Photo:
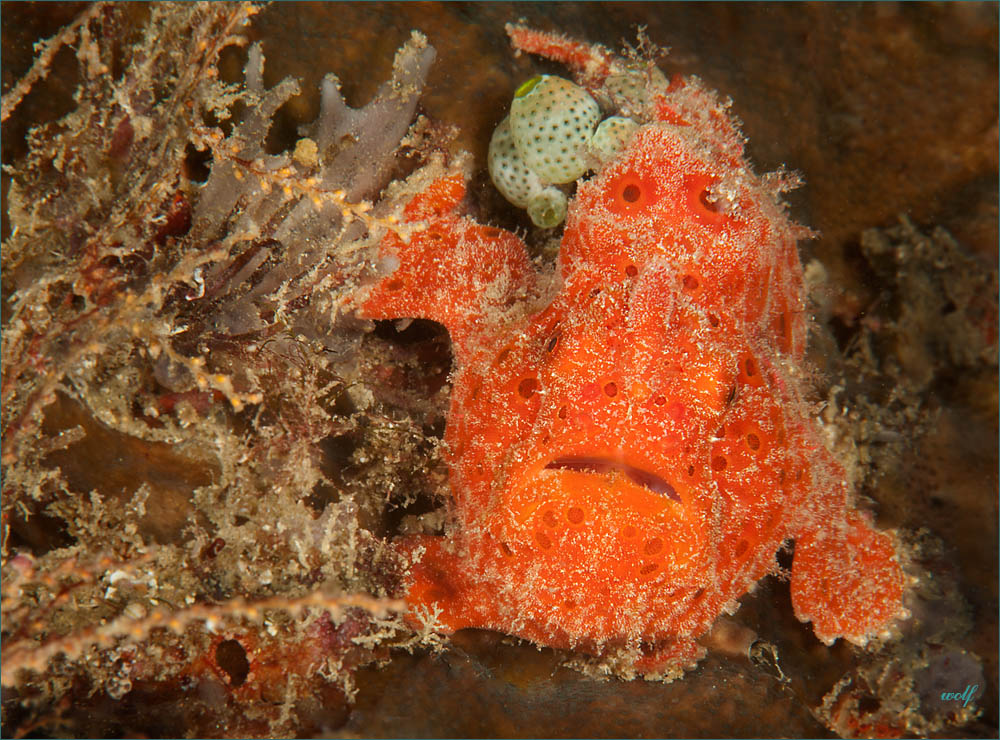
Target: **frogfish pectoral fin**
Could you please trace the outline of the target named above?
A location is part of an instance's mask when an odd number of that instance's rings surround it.
[[[380,246],[380,258],[398,264],[375,284],[361,306],[362,316],[373,319],[424,318],[445,324],[460,356],[482,326],[532,293],[535,288],[535,271],[523,242],[516,235],[501,229],[482,226],[459,215],[466,190],[462,172],[453,172],[437,178],[415,196],[404,209],[404,226],[411,229],[407,242],[396,233],[387,233]]]
[[[467,583],[463,574],[468,565],[459,555],[446,549],[444,537],[439,536],[422,535],[405,538],[402,547],[410,552],[415,559],[410,572],[410,584],[405,596],[408,606],[406,620],[416,629],[428,628],[433,631],[449,634],[464,628],[482,626],[477,618],[475,587]]]
[[[829,645],[840,636],[853,643],[863,645],[869,638],[883,631],[896,619],[905,617],[907,613],[903,606],[905,576],[897,557],[895,541],[891,534],[874,529],[865,516],[857,512],[848,512],[840,525],[826,523],[815,531],[806,533],[796,539],[791,580],[791,597],[796,616],[802,621],[810,621],[818,638]]]

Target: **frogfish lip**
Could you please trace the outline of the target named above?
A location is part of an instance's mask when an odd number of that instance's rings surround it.
[[[503,512],[490,526],[495,537],[538,567],[537,577],[553,588],[589,582],[629,584],[626,589],[647,589],[648,599],[661,599],[661,585],[668,582],[672,591],[697,581],[705,571],[705,510],[697,491],[641,451],[611,448],[599,449],[591,441],[585,440],[575,445],[546,450],[548,454],[517,472],[521,475],[509,480],[497,511]]]
[[[632,483],[641,486],[654,493],[681,503],[681,499],[674,487],[667,481],[657,474],[612,457],[594,456],[561,456],[552,460],[544,466],[545,469],[566,470],[604,475],[621,474],[628,478]]]

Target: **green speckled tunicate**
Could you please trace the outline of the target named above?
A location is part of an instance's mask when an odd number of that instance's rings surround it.
[[[490,143],[488,157],[488,166],[491,179],[504,197],[515,206],[527,209],[534,223],[541,227],[553,227],[562,222],[566,211],[566,195],[556,187],[543,185],[537,174],[526,166],[515,145],[510,131],[509,117],[503,119],[495,130]]]
[[[590,143],[592,150],[603,162],[609,161],[621,150],[631,137],[638,125],[633,119],[617,116],[613,116],[602,121],[592,136]]]
[[[565,79],[554,76],[542,76],[533,85],[523,84],[511,104],[510,121],[511,134],[522,158],[528,167],[537,174],[544,184],[557,184],[573,182],[587,171],[586,146],[600,117],[600,107],[585,89]]]
[[[604,83],[604,90],[611,99],[613,106],[624,116],[639,115],[649,106],[651,91],[664,90],[668,87],[668,81],[661,71],[655,67],[649,68],[644,67],[629,69],[609,76]]]
[[[567,194],[557,186],[572,183],[598,164],[610,161],[626,143],[637,126],[630,118],[611,117],[595,129],[601,115],[598,103],[584,88],[560,77],[540,75],[526,81],[516,90],[509,115],[500,122],[494,132],[489,146],[488,165],[492,182],[510,203],[527,210],[535,225],[547,228],[556,226],[564,220],[567,208]]]
[[[528,213],[535,225],[545,228],[551,228],[559,225],[565,219],[567,211],[567,199],[566,194],[557,188],[549,186],[540,193],[527,208]]]
[[[518,153],[510,132],[509,117],[505,117],[497,126],[491,138],[488,154],[488,167],[492,181],[508,201],[521,208],[526,208],[542,186],[537,175],[527,167]]]

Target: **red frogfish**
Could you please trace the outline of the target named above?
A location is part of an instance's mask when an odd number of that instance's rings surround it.
[[[806,297],[796,240],[810,232],[792,223],[779,196],[790,178],[753,174],[736,121],[717,97],[695,78],[667,79],[649,64],[618,58],[608,50],[518,26],[507,27],[516,48],[563,62],[601,107],[631,120],[611,157],[589,157],[595,172],[579,181],[567,208],[554,285],[544,288],[519,236],[464,217],[465,174],[444,168],[420,188],[404,208],[403,221],[419,226],[408,241],[388,233],[380,252],[397,267],[375,284],[360,310],[373,319],[420,317],[443,323],[451,337],[455,360],[445,446],[451,492],[447,534],[403,537],[400,545],[413,559],[406,595],[412,621],[429,620],[444,633],[470,627],[500,631],[546,646],[612,656],[640,675],[675,677],[705,654],[697,640],[764,576],[778,572],[776,553],[794,540],[790,585],[794,611],[827,644],[841,637],[861,645],[904,616],[904,576],[896,537],[874,527],[871,515],[855,508],[844,468],[826,448],[805,399]]]

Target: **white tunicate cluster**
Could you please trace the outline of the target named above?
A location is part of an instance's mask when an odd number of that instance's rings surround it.
[[[617,116],[613,116],[601,122],[591,139],[590,144],[592,150],[603,162],[613,158],[616,153],[621,150],[639,126],[633,119]]]
[[[603,91],[610,99],[612,106],[626,116],[639,115],[649,107],[651,99],[651,90],[665,90],[669,82],[657,67],[651,68],[634,68],[615,74],[610,75],[604,82]]]
[[[537,173],[528,166],[518,152],[510,128],[510,116],[504,118],[496,128],[491,139],[488,155],[488,165],[491,178],[496,186],[510,203],[522,208],[527,208],[534,199],[546,189]]]
[[[509,202],[528,211],[533,223],[541,227],[555,227],[565,219],[567,204],[566,193],[558,187],[575,181],[590,169],[595,161],[605,162],[613,157],[626,143],[637,125],[631,118],[611,117],[597,126],[601,113],[597,101],[583,88],[561,77],[542,75],[529,79],[516,91],[509,115],[496,127],[489,146],[488,165],[492,181]]]

